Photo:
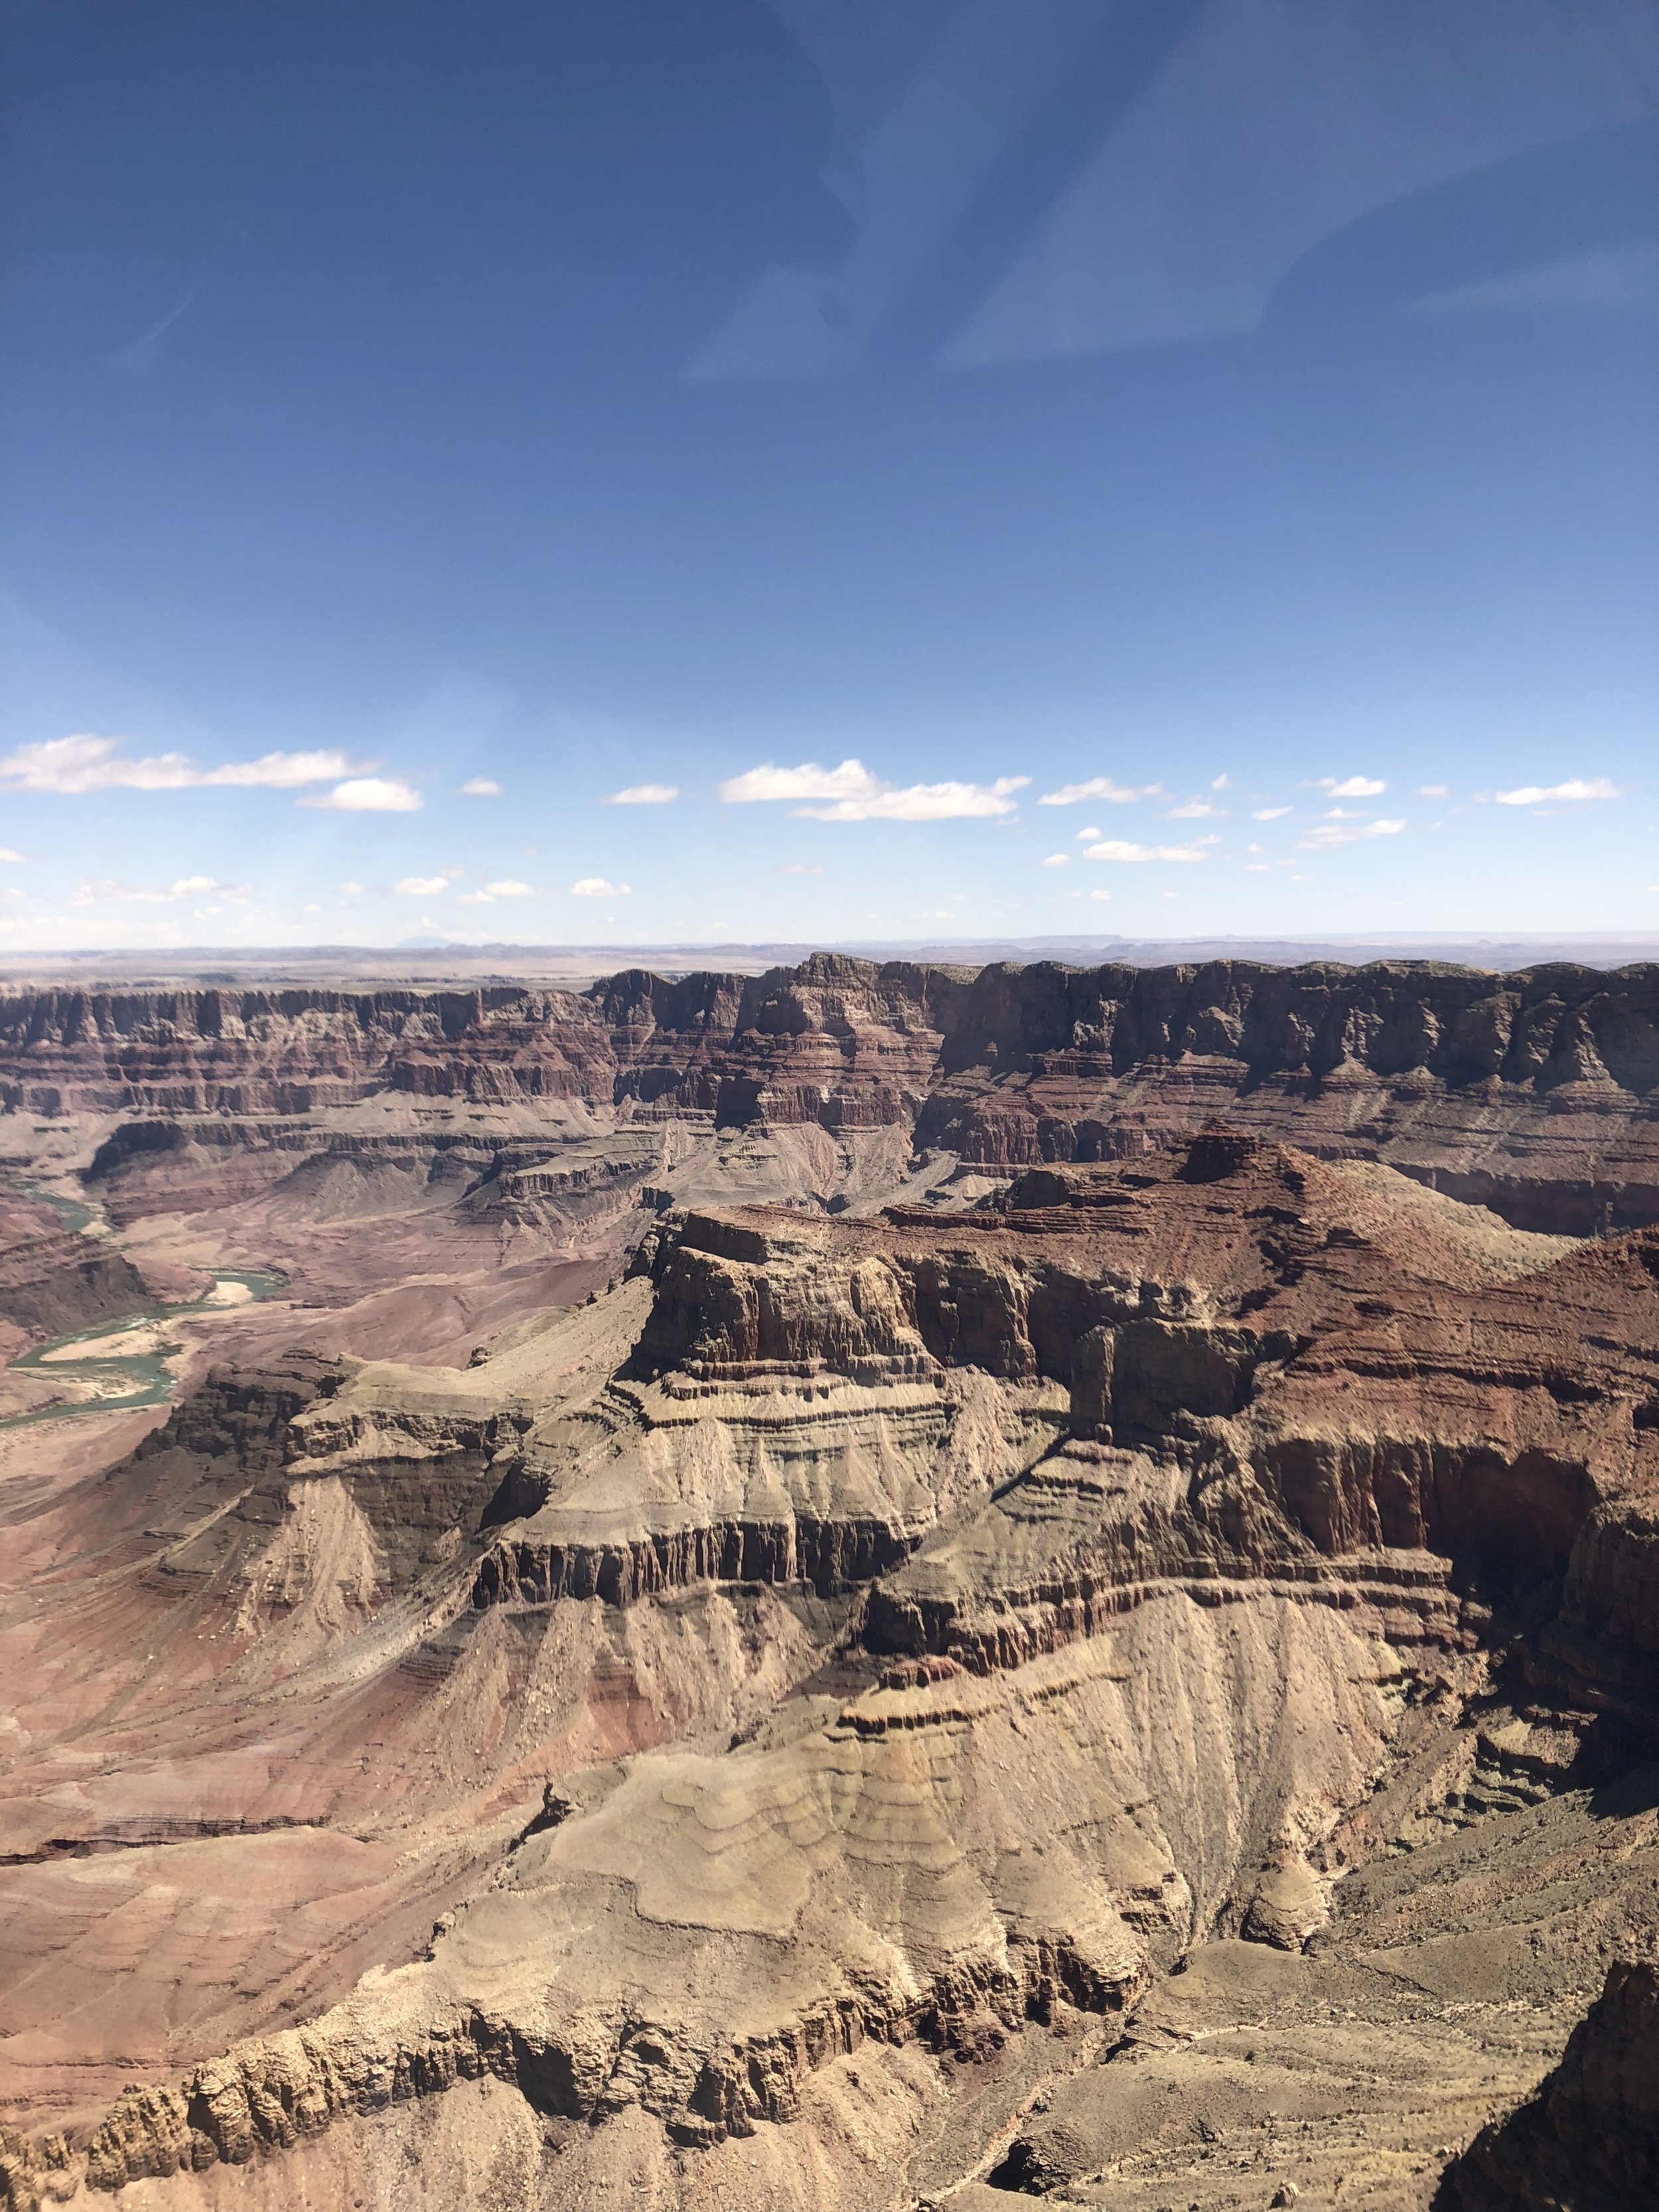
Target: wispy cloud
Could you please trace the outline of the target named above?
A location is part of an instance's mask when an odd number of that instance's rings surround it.
[[[392,890],[399,896],[425,898],[439,896],[448,890],[450,878],[444,874],[432,876],[410,876],[394,882]]]
[[[1252,819],[1261,822],[1268,822],[1279,819],[1290,813],[1291,810],[1288,805],[1257,808],[1252,811]]]
[[[1199,863],[1209,858],[1207,848],[1220,842],[1213,836],[1182,845],[1147,845],[1109,839],[1086,848],[1083,856],[1086,860],[1126,863],[1162,862],[1171,863]]]
[[[501,796],[501,786],[495,779],[480,776],[469,779],[459,787],[460,795],[483,798]]]
[[[900,787],[877,777],[857,759],[850,758],[829,770],[811,763],[787,769],[769,763],[721,784],[718,794],[725,804],[795,802],[792,811],[799,817],[841,823],[880,820],[910,823],[1004,817],[1017,811],[1012,795],[1030,783],[1029,776],[1004,777],[987,785],[956,781]]]
[[[1200,799],[1193,799],[1182,803],[1166,811],[1164,818],[1176,820],[1222,818],[1228,811]]]
[[[1418,795],[1436,798],[1445,798],[1450,795],[1449,787],[1443,784],[1431,784],[1419,787]]]
[[[1313,826],[1299,842],[1300,850],[1318,850],[1346,845],[1356,842],[1398,835],[1407,827],[1404,818],[1379,818],[1367,822],[1325,820]]]
[[[1070,865],[1070,856],[1064,853],[1056,853],[1045,857],[1038,865],[1045,868],[1062,868]]]
[[[653,782],[647,782],[602,796],[601,803],[610,805],[664,805],[674,802],[679,796],[679,787]]]
[[[1327,776],[1316,780],[1316,787],[1325,790],[1334,798],[1369,798],[1382,794],[1388,787],[1385,781],[1358,775],[1352,775],[1340,780]]]
[[[585,897],[605,898],[631,896],[631,887],[624,884],[613,884],[601,877],[591,877],[580,879],[569,886],[570,895]]]
[[[403,780],[375,777],[354,777],[340,783],[328,794],[304,797],[298,802],[301,805],[322,810],[350,812],[406,812],[422,810],[422,801],[419,793]]]
[[[251,896],[250,886],[224,884],[215,879],[198,875],[175,879],[172,885],[162,887],[134,886],[113,878],[82,879],[69,902],[71,906],[86,907],[105,902],[163,904],[207,894],[237,901]]]
[[[1552,787],[1527,786],[1493,793],[1498,804],[1516,806],[1527,806],[1555,801],[1573,802],[1612,800],[1621,795],[1620,788],[1604,777],[1590,779],[1570,779]]]
[[[0,847],[0,863],[13,864],[21,864],[24,860],[25,855],[8,847]]]
[[[1224,791],[1231,787],[1231,776],[1224,772],[1212,779],[1210,788],[1218,792]]]
[[[131,373],[141,373],[152,367],[161,350],[161,342],[169,329],[183,316],[198,295],[193,288],[173,307],[111,356],[112,365]]]
[[[1136,787],[1120,785],[1109,776],[1098,776],[1084,781],[1062,786],[1055,791],[1041,796],[1036,803],[1050,806],[1067,805],[1085,800],[1097,799],[1115,804],[1128,804],[1165,795],[1160,784]]]
[[[24,744],[0,762],[0,788],[76,797],[112,789],[161,791],[212,787],[294,788],[352,775],[373,763],[355,763],[344,752],[333,749],[268,753],[254,760],[203,769],[181,752],[134,758],[123,755],[120,739],[87,733]]]

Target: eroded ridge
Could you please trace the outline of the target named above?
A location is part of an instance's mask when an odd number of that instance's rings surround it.
[[[1032,1169],[974,1212],[691,1208],[664,1213],[623,1281],[587,1305],[511,1332],[465,1370],[343,1360],[214,1383],[106,1486],[125,1533],[56,1571],[78,1595],[91,1573],[147,1622],[189,1589],[202,1694],[227,1680],[264,1716],[301,1711],[300,1777],[373,1709],[426,1826],[398,1832],[406,1859],[467,1844],[433,1934],[280,2022],[4,2155],[14,2204],[142,2185],[155,2205],[229,2203],[214,2177],[238,2173],[239,2203],[328,2203],[329,2175],[419,2152],[421,2203],[448,2202],[512,2147],[514,2203],[562,2208],[624,2179],[651,2203],[873,2206],[1063,2183],[1157,2212],[1187,2139],[1145,2106],[1136,2068],[1216,2082],[1162,2055],[1248,2027],[1292,2075],[1311,2020],[1348,2005],[1421,2073],[1425,2005],[1384,1992],[1433,1986],[1455,1899],[1464,1930],[1526,1918],[1621,1948],[1642,1926],[1657,1862],[1639,1779],[1659,1659],[1659,1239],[1650,1231],[1583,1244],[1526,1233],[1374,1164],[1331,1164],[1234,1129],[1117,1163]],[[1462,2141],[1552,2063],[1588,1992],[1543,1969],[1511,1984],[1539,2016],[1420,2168],[1358,2110],[1350,2153],[1391,2203],[1418,2203]],[[1258,2111],[1243,2075],[1193,2160]],[[472,1716],[464,1778],[432,1748]],[[1599,1821],[1620,1854],[1617,1880],[1595,1883]],[[1056,2073],[1067,2087],[1041,2128],[1030,2100]],[[1261,2135],[1227,2165],[1255,2186]],[[1498,1870],[1474,1893],[1471,1851]]]

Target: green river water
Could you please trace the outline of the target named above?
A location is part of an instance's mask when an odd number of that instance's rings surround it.
[[[151,1324],[215,1310],[209,1297],[173,1305],[157,1304],[31,1348],[7,1363],[14,1370],[40,1369],[66,1380],[94,1379],[107,1391],[113,1382],[124,1386],[115,1392],[0,1419],[0,1430],[95,1413],[130,1410],[167,1402],[175,1382],[166,1364],[167,1357],[183,1348],[161,1338],[155,1351],[136,1353],[100,1352],[99,1345]],[[70,1231],[83,1231],[98,1218],[93,1206],[64,1196],[20,1178],[9,1186],[55,1208]],[[287,1278],[276,1271],[215,1268],[215,1285],[242,1284],[257,1304],[278,1295],[287,1286]],[[82,1347],[72,1358],[48,1358],[70,1346]]]

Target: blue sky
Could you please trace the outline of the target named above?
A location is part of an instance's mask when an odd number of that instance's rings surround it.
[[[0,0],[6,55],[0,488],[0,945],[15,947],[459,939],[547,942],[1659,927],[1655,547],[1659,488],[1659,13],[1630,0],[607,0],[607,4]]]

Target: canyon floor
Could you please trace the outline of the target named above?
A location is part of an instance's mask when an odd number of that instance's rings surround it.
[[[1659,970],[1439,969],[927,969],[824,958],[763,977],[612,978],[590,990],[20,992],[0,1002],[0,2204],[267,2208],[952,2208],[984,2212],[1025,2196],[1151,2212],[1291,2205],[1633,2212],[1659,2190]]]

